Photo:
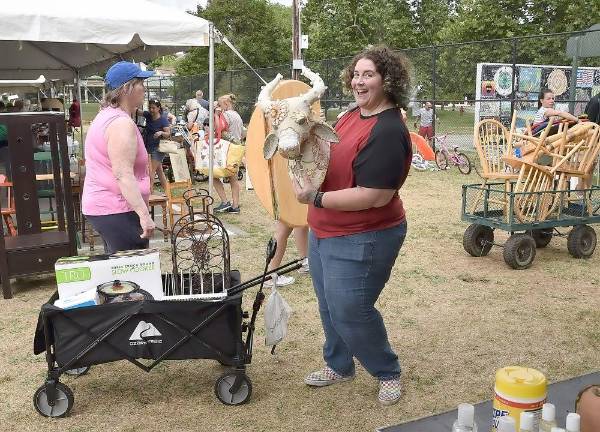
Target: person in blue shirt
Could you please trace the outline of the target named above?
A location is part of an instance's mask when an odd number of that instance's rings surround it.
[[[144,111],[143,115],[146,121],[146,125],[144,131],[144,142],[148,153],[151,159],[150,173],[151,185],[151,190],[153,189],[155,172],[157,173],[161,184],[164,190],[166,190],[167,181],[162,167],[162,163],[166,154],[158,151],[160,140],[169,138],[171,135],[170,123],[158,99],[150,99],[148,107],[148,111]]]

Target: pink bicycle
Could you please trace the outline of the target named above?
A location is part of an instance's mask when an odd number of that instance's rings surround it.
[[[471,172],[471,161],[465,153],[459,152],[459,146],[454,146],[452,151],[449,151],[446,143],[448,135],[433,136],[434,144],[434,148],[436,149],[435,154],[435,159],[437,167],[441,170],[446,170],[451,165],[456,166],[462,174],[467,175]]]

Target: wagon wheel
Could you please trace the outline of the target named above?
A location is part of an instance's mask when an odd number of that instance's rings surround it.
[[[42,385],[35,393],[33,397],[33,403],[35,408],[38,413],[45,417],[53,417],[55,418],[64,417],[68,415],[72,408],[74,403],[74,395],[69,387],[57,381],[56,386],[56,400],[52,403],[48,399],[47,388],[46,384]]]
[[[483,225],[475,224],[471,224],[465,231],[463,238],[463,246],[466,252],[475,257],[486,256],[492,248],[494,239],[494,233],[492,228]]]
[[[435,152],[435,160],[437,167],[441,170],[446,170],[448,167],[448,159],[447,155],[443,152],[439,150]]]
[[[538,229],[527,231],[527,234],[531,235],[535,242],[537,248],[544,248],[549,244],[552,239],[553,235],[553,228],[541,228],[543,229]]]
[[[246,403],[250,398],[252,391],[252,384],[248,376],[243,373],[226,372],[218,378],[215,384],[214,390],[217,397],[221,402],[227,405],[238,405]],[[236,391],[232,392],[236,379],[241,380],[240,386]]]
[[[591,227],[587,225],[578,225],[573,228],[568,235],[567,244],[569,253],[575,258],[589,258],[594,253],[597,241],[595,230]]]
[[[65,371],[64,373],[69,376],[78,377],[87,374],[91,368],[91,366],[85,366],[83,367],[70,369]]]
[[[461,152],[462,153],[458,153],[457,157],[458,159],[458,163],[457,167],[460,172],[465,175],[466,175],[470,174],[471,170],[471,164],[470,160],[467,155]]]
[[[518,270],[529,268],[534,260],[536,253],[536,245],[532,236],[528,234],[513,234],[507,241],[504,246],[503,256],[506,263],[511,267]]]

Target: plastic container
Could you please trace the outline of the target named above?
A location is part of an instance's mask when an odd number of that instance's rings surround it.
[[[550,432],[565,432],[565,429],[557,427],[552,427]]]
[[[551,432],[553,428],[557,428],[557,424],[555,418],[555,406],[550,403],[544,403],[542,411],[542,416],[539,427],[539,432]]]
[[[566,418],[566,431],[569,432],[580,432],[580,415],[576,413],[569,413]]]
[[[505,416],[498,419],[497,430],[499,432],[516,432],[516,422],[514,418],[510,416]]]
[[[463,403],[458,406],[458,418],[454,423],[452,428],[452,432],[477,432],[477,426],[474,420],[474,406],[467,403]]]
[[[546,400],[547,381],[544,375],[535,369],[516,366],[512,366],[499,369],[496,373],[496,377],[494,390],[492,432],[498,432],[498,423],[499,419],[505,416],[509,416],[513,418],[515,422],[515,430],[519,430],[520,416],[522,412],[530,412],[534,414],[534,430],[537,430],[538,425],[541,414],[542,407]]]
[[[538,432],[538,429],[536,429],[536,424],[535,413],[525,411],[520,414],[519,428],[519,432]]]

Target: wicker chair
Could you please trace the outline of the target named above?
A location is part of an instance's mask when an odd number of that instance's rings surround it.
[[[483,197],[483,190],[488,181],[503,181],[505,184],[505,191],[510,190],[510,181],[518,179],[518,173],[515,173],[512,167],[505,162],[505,157],[512,155],[513,150],[511,137],[508,131],[499,121],[492,119],[484,119],[477,124],[474,129],[474,145],[479,157],[481,169],[480,175],[484,180],[482,186],[482,191],[473,204],[473,212],[477,208]],[[499,200],[493,199],[489,202],[502,205],[504,209],[504,215],[508,217],[508,203],[506,199]],[[516,117],[513,117],[513,124],[514,124]]]

